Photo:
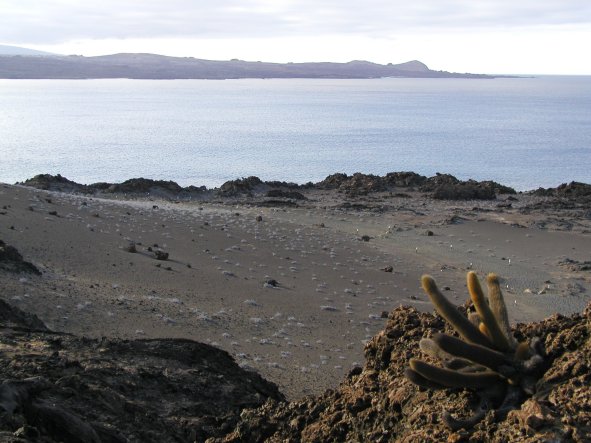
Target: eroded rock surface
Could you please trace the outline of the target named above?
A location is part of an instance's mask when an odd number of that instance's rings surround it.
[[[217,442],[268,441],[297,441],[320,442],[332,441],[417,442],[463,441],[484,442],[518,442],[563,441],[588,442],[591,436],[591,305],[583,314],[566,317],[557,315],[538,323],[518,325],[515,332],[518,340],[540,336],[545,343],[548,369],[538,383],[536,393],[503,418],[497,417],[495,411],[489,411],[484,420],[473,428],[452,432],[442,422],[443,409],[451,410],[459,418],[469,416],[477,400],[474,394],[467,390],[428,391],[416,387],[404,377],[403,372],[410,357],[421,355],[418,345],[421,338],[439,332],[449,332],[441,319],[429,314],[422,314],[411,308],[398,308],[391,313],[386,329],[374,337],[367,345],[365,351],[366,362],[363,369],[353,370],[339,388],[317,397],[290,403],[268,402],[260,408],[244,411],[236,428],[225,437],[212,440]]]
[[[227,353],[209,345],[183,339],[123,340],[110,339],[94,340],[48,331],[39,320],[1,302],[0,307],[0,440],[16,442],[32,441],[49,442],[131,442],[200,441],[229,432],[234,426],[242,408],[261,406],[269,397],[281,402],[284,398],[275,385],[266,381],[255,373],[242,370]]]
[[[4,241],[0,240],[0,269],[8,270],[9,272],[20,273],[30,273],[40,275],[41,273],[38,268],[31,263],[25,260],[17,249],[12,246],[6,244]]]

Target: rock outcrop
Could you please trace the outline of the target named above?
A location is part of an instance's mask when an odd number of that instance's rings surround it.
[[[54,176],[50,174],[40,174],[19,184],[39,189],[53,191],[69,193],[90,194],[124,194],[128,196],[156,197],[168,199],[197,197],[208,190],[206,187],[189,186],[184,188],[173,181],[157,180],[142,178],[133,178],[120,183],[114,183],[100,182],[87,185],[77,183],[66,178],[58,174]]]
[[[40,275],[41,273],[37,267],[24,259],[18,250],[12,246],[6,244],[4,241],[0,240],[0,269],[8,270],[8,271],[16,273],[30,273]]]
[[[260,408],[244,411],[236,428],[224,437],[210,440],[217,442],[265,441],[276,442],[289,441],[320,442],[327,441],[422,442],[461,441],[488,442],[589,441],[591,435],[591,304],[583,314],[570,317],[556,315],[538,323],[518,325],[515,332],[518,339],[540,337],[544,342],[547,354],[548,367],[536,387],[536,393],[504,418],[495,417],[494,411],[489,411],[484,420],[469,430],[450,431],[442,421],[442,409],[453,411],[458,418],[469,416],[477,401],[473,393],[461,389],[430,391],[419,388],[406,379],[403,374],[410,358],[421,355],[419,348],[420,339],[438,332],[451,332],[441,318],[428,314],[422,314],[412,308],[402,307],[391,312],[386,329],[374,337],[365,348],[366,366],[351,372],[338,389],[329,391],[318,397],[290,403],[280,403],[270,400]]]
[[[263,183],[259,178],[255,176],[244,178],[228,181],[223,184],[218,190],[218,194],[224,196],[235,196],[243,194],[251,194],[255,189],[257,187],[263,184]]]
[[[425,182],[419,189],[424,192],[431,192],[433,198],[443,200],[490,200],[495,199],[497,194],[515,194],[516,192],[513,188],[507,187],[493,181],[486,181],[478,182],[474,180],[461,181],[449,174],[443,174],[437,173],[435,176],[428,178]]]
[[[79,184],[64,177],[59,174],[55,175],[47,174],[39,174],[29,179],[28,179],[21,183],[16,183],[22,185],[44,190],[72,193],[85,193],[90,192],[86,185]]]
[[[241,369],[227,353],[209,345],[181,339],[125,340],[108,339],[94,340],[49,331],[38,318],[25,314],[0,300],[0,440],[14,442],[36,441],[43,442],[128,442],[203,441],[209,437],[219,436],[233,429],[243,408],[260,406],[269,398],[282,402],[284,398],[275,385],[262,379],[258,374]]]
[[[391,191],[401,188],[430,194],[434,199],[453,200],[468,200],[472,199],[485,200],[495,199],[497,194],[516,194],[514,189],[492,181],[479,181],[472,180],[462,181],[451,175],[438,173],[434,176],[428,178],[413,172],[391,172],[383,176],[359,173],[350,174],[336,173],[328,176],[318,183],[307,183],[303,185],[276,181],[266,182],[255,176],[231,180],[224,183],[216,190],[209,193],[210,197],[216,196],[233,198],[241,196],[254,197],[264,197],[266,193],[279,193],[278,197],[303,201],[301,191],[317,189],[324,190],[336,190],[351,196],[365,195],[378,192]],[[19,184],[40,189],[72,193],[97,194],[125,194],[129,196],[145,196],[169,199],[180,199],[203,198],[208,191],[206,187],[189,186],[184,188],[172,181],[155,180],[142,178],[134,178],[118,184],[101,182],[88,185],[79,184],[59,175],[40,174]],[[572,183],[562,190],[543,190],[534,191],[539,195],[566,195],[574,197],[587,196],[587,189],[590,185]]]

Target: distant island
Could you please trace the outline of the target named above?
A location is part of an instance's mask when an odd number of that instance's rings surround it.
[[[15,55],[36,56],[57,56],[58,54],[21,47],[16,46],[4,45],[0,45],[0,56],[10,55],[11,56]]]
[[[136,53],[126,53],[94,57],[50,55],[29,52],[23,48],[22,52],[1,50],[7,46],[0,46],[0,79],[97,79],[118,78],[141,79],[187,79],[296,78],[358,79],[393,77],[416,78],[495,78],[492,76],[480,74],[456,73],[430,70],[424,63],[415,60],[399,64],[379,64],[366,61],[353,61],[346,63],[320,62],[300,63],[277,63],[244,61],[236,59],[228,61],[218,61],[198,59],[191,57],[172,57],[152,54]]]

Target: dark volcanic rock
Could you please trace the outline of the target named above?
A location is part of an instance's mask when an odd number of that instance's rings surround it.
[[[295,183],[282,181],[267,181],[263,182],[270,187],[275,188],[281,188],[296,189],[310,187],[309,184],[304,185],[300,185]]]
[[[351,193],[365,193],[382,191],[386,190],[386,185],[382,177],[370,174],[355,173],[344,183],[339,187]]]
[[[450,174],[446,174],[436,173],[436,175],[428,178],[420,188],[420,191],[425,192],[433,192],[438,188],[442,186],[448,186],[460,184],[460,180]]]
[[[259,178],[255,176],[228,181],[219,188],[218,193],[223,196],[234,196],[242,194],[246,194],[250,195],[255,188],[256,187],[263,184],[263,183]]]
[[[492,181],[486,181],[478,182],[473,180],[461,181],[452,175],[437,173],[434,177],[427,178],[413,172],[392,172],[383,177],[367,174],[356,173],[351,176],[341,173],[330,175],[316,185],[319,189],[337,189],[355,195],[384,191],[398,187],[418,189],[422,192],[431,192],[434,198],[441,199],[465,200],[470,199],[494,199],[498,193],[516,194],[515,190]]]
[[[516,193],[515,189],[507,186],[505,186],[493,181],[482,181],[478,183],[481,188],[487,189],[491,189],[497,194],[516,194]]]
[[[387,190],[386,181],[381,177],[375,175],[369,174],[356,173],[351,176],[341,173],[337,173],[327,177],[316,185],[319,189],[338,189],[351,194],[366,194],[370,192],[375,192]]]
[[[566,183],[562,184],[555,188],[540,188],[532,192],[534,195],[543,196],[553,196],[577,199],[583,197],[591,197],[591,184],[582,183],[573,181],[567,184]]]
[[[205,186],[198,187],[194,186],[182,187],[173,181],[157,180],[142,178],[134,178],[127,180],[122,183],[114,183],[100,182],[89,185],[85,185],[74,182],[60,175],[40,174],[19,184],[45,190],[72,193],[95,194],[128,194],[140,196],[153,196],[163,198],[193,197],[202,194],[208,190]]]
[[[0,325],[8,327],[27,328],[33,330],[48,331],[46,326],[36,315],[23,312],[19,309],[10,305],[4,301],[0,299]]]
[[[413,172],[393,172],[386,174],[385,179],[386,183],[391,186],[400,187],[418,187],[423,185],[427,181],[427,177],[418,174]]]
[[[435,176],[428,178],[420,188],[421,192],[433,192],[432,196],[436,199],[457,200],[468,200],[472,199],[485,200],[491,200],[496,198],[496,194],[516,194],[514,189],[500,184],[493,181],[486,181],[478,182],[474,180],[461,181],[452,175],[437,173]]]
[[[155,251],[154,249],[154,255],[157,260],[164,261],[168,260],[169,256],[169,253],[161,250],[160,249],[156,249]]]
[[[268,397],[282,402],[284,398],[275,385],[266,381],[255,373],[242,370],[227,353],[216,348],[189,340],[177,339],[147,340],[92,340],[48,331],[24,314],[1,303],[0,312],[0,440],[7,441],[73,442],[192,442],[227,433],[233,429],[243,408],[260,406]],[[14,436],[24,433],[42,438],[19,440]]]
[[[95,187],[109,193],[120,193],[143,194],[148,194],[155,193],[162,191],[174,194],[178,194],[184,189],[173,181],[156,180],[141,178],[133,178],[118,184],[110,184],[110,185],[101,183],[90,186]],[[108,185],[106,189],[104,185]]]
[[[524,207],[520,209],[525,212],[533,210],[535,211],[560,210],[569,210],[578,217],[589,218],[591,215],[591,185],[577,182],[572,182],[568,184],[563,184],[555,188],[540,188],[531,192],[532,196],[547,197]]]
[[[314,442],[333,441],[420,442],[462,441],[485,442],[589,441],[591,432],[591,304],[582,315],[575,315],[569,318],[557,315],[538,323],[517,326],[516,336],[521,340],[538,336],[544,341],[547,354],[547,370],[538,383],[536,393],[505,417],[495,415],[494,411],[489,411],[484,420],[471,429],[452,432],[441,422],[444,408],[459,417],[470,416],[476,400],[474,393],[463,389],[429,391],[416,387],[404,377],[403,372],[410,358],[421,355],[418,344],[421,338],[447,329],[440,317],[420,313],[412,308],[398,308],[391,312],[386,329],[374,337],[365,347],[366,362],[363,369],[352,370],[337,390],[330,390],[318,397],[289,403],[268,402],[260,408],[244,411],[236,428],[222,439],[211,439],[217,442],[265,441],[274,442],[293,441]]]
[[[336,173],[326,177],[324,180],[316,184],[317,187],[321,189],[336,189],[340,187],[348,178],[347,174],[341,173]]]
[[[583,209],[589,211],[591,208],[591,185],[578,182],[572,182],[568,184],[562,184],[556,188],[550,188],[546,189],[542,188],[532,192],[533,195],[548,197],[547,200],[538,202],[533,205],[529,205],[526,209],[540,209],[544,210],[549,209],[555,210],[566,209]],[[591,213],[587,212],[583,217],[588,217]]]
[[[277,198],[285,198],[297,200],[306,200],[307,198],[301,193],[296,191],[290,190],[287,191],[279,189],[272,189],[267,192],[266,197]]]
[[[438,186],[434,191],[432,195],[433,199],[448,200],[492,200],[496,198],[496,195],[493,189],[481,187],[477,182],[461,182],[456,184],[446,184]]]
[[[9,245],[6,245],[4,241],[0,240],[0,268],[12,272],[20,273],[22,272],[40,275],[41,273],[38,268],[31,263],[24,260],[22,256],[17,249]]]
[[[89,192],[89,189],[85,186],[72,181],[58,174],[54,176],[50,174],[39,174],[30,179],[18,184],[44,190],[63,192]]]

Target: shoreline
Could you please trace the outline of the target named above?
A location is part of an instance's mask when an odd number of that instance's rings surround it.
[[[521,190],[490,180],[477,180],[470,178],[462,180],[449,173],[437,173],[432,176],[425,176],[412,171],[397,171],[380,175],[357,172],[352,174],[339,172],[331,174],[319,181],[293,182],[282,180],[263,180],[256,176],[244,177],[228,180],[217,186],[193,184],[182,186],[173,180],[155,179],[139,177],[117,182],[78,183],[58,174],[39,174],[14,184],[34,187],[40,189],[86,194],[116,194],[141,193],[148,194],[152,191],[165,192],[160,197],[190,198],[199,193],[226,196],[261,192],[261,188],[318,189],[335,189],[352,193],[366,194],[397,188],[408,188],[413,191],[432,192],[444,187],[453,188],[452,192],[462,188],[471,192],[465,195],[434,197],[460,200],[465,199],[494,199],[495,194],[532,194],[549,196],[566,187],[578,186],[589,187],[591,184],[575,181],[565,181],[558,185],[546,188],[539,186],[532,188]],[[485,188],[489,193],[480,194],[472,190]]]
[[[189,338],[227,350],[243,368],[251,368],[277,384],[289,399],[296,399],[335,387],[350,370],[363,362],[363,344],[384,327],[385,315],[400,304],[431,312],[432,308],[419,286],[421,273],[434,274],[449,297],[458,305],[465,300],[465,270],[500,274],[511,308],[512,324],[540,319],[557,312],[565,315],[582,311],[590,299],[591,279],[588,268],[591,232],[589,185],[567,185],[539,193],[495,194],[493,199],[452,200],[433,197],[437,189],[452,191],[452,196],[488,195],[500,185],[474,182],[455,183],[446,175],[441,175],[439,185],[421,192],[416,175],[408,173],[400,186],[381,187],[384,181],[368,175],[330,175],[321,186],[306,187],[249,179],[228,182],[215,191],[196,189],[184,199],[169,182],[129,181],[93,194],[72,193],[75,188],[67,179],[36,181],[49,190],[0,183],[0,237],[41,270],[42,276],[13,274],[0,268],[4,300],[39,316],[51,329],[90,337],[145,338]],[[156,249],[170,254],[165,260],[156,259]]]

